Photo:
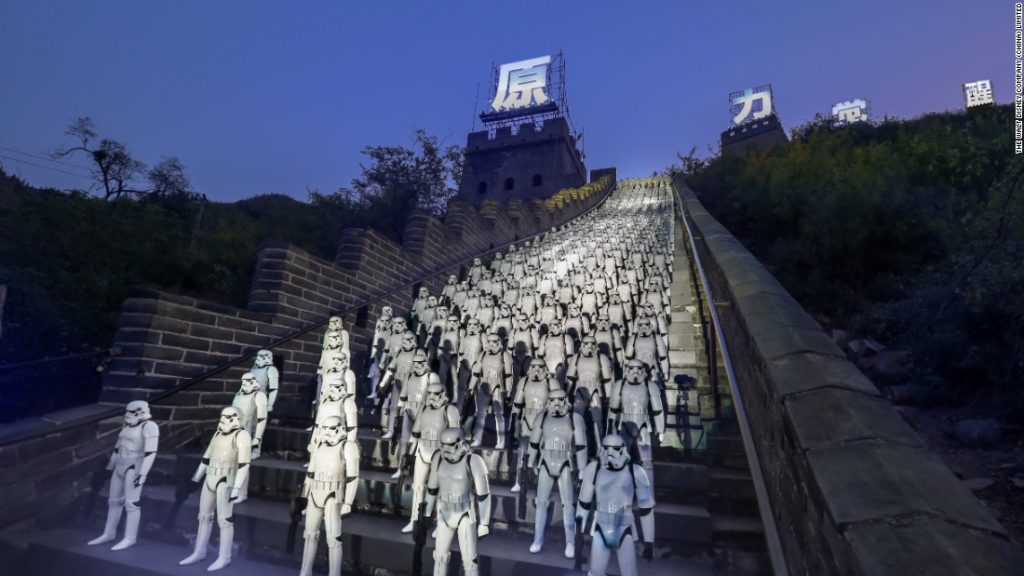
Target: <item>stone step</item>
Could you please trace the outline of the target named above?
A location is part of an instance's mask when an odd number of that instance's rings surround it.
[[[287,535],[291,520],[288,503],[249,497],[250,499],[234,507],[233,516],[236,528],[235,543],[243,552],[274,551],[279,556],[288,556]],[[142,501],[144,511],[142,537],[180,545],[185,552],[179,552],[178,560],[189,552],[184,547],[189,534],[194,534],[198,495],[193,493],[177,511],[173,511],[174,489],[168,486],[147,486]],[[400,528],[407,522],[407,500],[402,515],[364,512],[360,509],[344,520],[343,529],[346,535],[411,544],[410,536],[401,534]],[[512,524],[498,517],[501,504],[496,503],[492,526],[493,537],[486,538],[485,543],[509,537],[524,542],[519,554],[527,550],[532,536],[532,517],[528,524],[521,522]],[[689,543],[671,541],[670,524],[679,520],[662,518],[656,511],[656,542],[675,554],[693,547]],[[564,533],[560,526],[561,516],[556,507],[549,516],[545,552],[564,548]],[[101,531],[105,510],[95,511],[86,534]],[[296,540],[301,547],[302,521],[300,517]],[[707,523],[707,545],[711,536],[710,518]],[[377,562],[367,562],[374,566],[394,568]],[[346,556],[350,558],[350,542],[346,541]],[[85,538],[82,542],[89,541],[94,535]]]
[[[661,468],[673,472],[667,475],[666,491],[661,491],[657,479],[655,483],[656,495],[669,496],[670,500],[660,500],[655,512],[659,524],[661,537],[668,541],[705,543],[710,541],[710,516],[704,503],[682,503],[677,486],[672,481],[698,486],[707,482],[704,470],[697,466],[672,465]],[[249,488],[250,499],[261,498],[285,503],[291,499],[305,478],[305,471],[301,462],[262,457],[251,465]],[[363,511],[378,513],[392,511],[393,491],[397,485],[397,480],[391,478],[391,471],[360,470],[360,482],[356,498],[356,507]],[[535,513],[533,502],[535,491],[530,488],[524,518],[517,518],[518,506],[517,495],[511,492],[511,486],[507,483],[491,483],[495,520],[532,530]],[[408,480],[399,500],[406,511],[411,505],[411,489]],[[556,512],[561,505],[557,492],[550,497]],[[560,511],[556,522],[561,522]],[[193,460],[198,464],[198,456]],[[147,487],[147,491],[156,487]]]

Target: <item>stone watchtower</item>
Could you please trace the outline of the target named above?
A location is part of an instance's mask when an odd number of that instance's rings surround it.
[[[565,59],[560,53],[493,67],[493,94],[487,110],[480,114],[486,130],[469,133],[459,196],[470,203],[478,205],[489,199],[504,203],[513,199],[529,200],[547,198],[566,188],[576,188],[586,183],[586,172],[568,114],[568,107],[564,94]]]
[[[579,151],[565,119],[558,117],[547,120],[537,129],[533,123],[518,125],[518,133],[514,133],[511,126],[498,127],[491,136],[487,130],[468,134],[463,175],[459,195],[476,205],[492,199],[503,203],[514,198],[529,199],[550,197],[562,189],[579,187],[586,183],[586,171]]]

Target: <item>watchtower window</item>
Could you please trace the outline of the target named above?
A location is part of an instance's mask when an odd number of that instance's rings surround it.
[[[538,187],[542,185],[543,179],[542,180],[542,175],[538,174],[534,174],[532,177],[532,184],[534,187]]]
[[[507,178],[504,182],[504,189],[507,190],[513,190],[514,188],[514,179],[512,178]]]
[[[487,183],[486,181],[482,181],[478,183],[477,188],[477,194],[479,195],[483,195],[487,193]]]

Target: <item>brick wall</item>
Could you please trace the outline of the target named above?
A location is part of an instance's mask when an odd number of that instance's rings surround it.
[[[895,575],[916,574],[1008,574],[1020,569],[1024,554],[1008,541],[1006,531],[936,455],[930,453],[901,417],[880,395],[872,383],[852,364],[817,324],[742,244],[706,212],[689,189],[677,181],[695,236],[697,248],[710,284],[750,425],[791,575],[821,576],[835,574]]]

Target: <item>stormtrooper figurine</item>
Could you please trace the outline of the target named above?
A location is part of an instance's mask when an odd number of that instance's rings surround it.
[[[435,454],[440,448],[440,436],[445,429],[459,427],[461,418],[457,407],[446,400],[444,387],[437,383],[431,383],[427,388],[426,403],[416,417],[408,447],[406,459],[413,459],[411,520],[402,530],[403,534],[412,532],[414,525],[420,518],[420,507],[424,500],[426,485],[431,464]],[[402,467],[408,467],[409,463],[405,462]]]
[[[611,553],[616,552],[621,576],[637,576],[633,506],[635,500],[644,539],[643,558],[648,561],[653,558],[653,546],[655,527],[653,511],[655,505],[653,488],[644,469],[630,461],[628,449],[622,437],[611,433],[602,440],[601,460],[590,462],[583,473],[576,515],[576,522],[582,530],[589,531],[592,536],[589,574],[593,576],[605,576]]]
[[[441,297],[440,301],[448,305],[452,304],[458,285],[458,279],[456,275],[450,275],[445,285],[441,291]]]
[[[123,550],[136,544],[141,515],[140,501],[142,488],[155,459],[158,447],[159,431],[157,424],[151,420],[148,402],[139,400],[127,403],[123,427],[119,433],[115,447],[107,466],[112,472],[109,489],[108,512],[103,534],[87,543],[91,545],[105,544],[115,539],[123,508],[126,514],[126,527],[123,539],[113,546],[111,550]]]
[[[580,304],[574,302],[569,304],[568,309],[568,317],[562,321],[564,332],[573,338],[574,343],[578,344],[584,336],[590,333],[590,323],[587,317],[582,315]]]
[[[458,374],[458,354],[461,337],[461,328],[458,316],[450,313],[446,319],[445,326],[435,350],[435,356],[438,361],[438,373],[441,383],[445,388],[449,397],[456,401]]]
[[[482,276],[484,268],[480,258],[474,258],[473,263],[468,273],[468,276],[472,284],[477,284],[480,280]]]
[[[414,354],[412,366],[412,374],[402,383],[399,399],[398,409],[403,418],[401,440],[398,450],[398,461],[402,462],[404,454],[403,450],[409,441],[416,416],[421,410],[425,401],[428,387],[432,384],[440,384],[440,380],[436,373],[430,371],[426,354],[421,350],[417,349]],[[397,479],[400,475],[400,469],[394,473],[393,478]]]
[[[375,362],[380,360],[380,355],[384,349],[390,336],[393,316],[393,310],[391,306],[382,306],[380,317],[377,320],[374,327],[373,340],[371,346],[370,359]]]
[[[599,352],[613,358],[621,369],[625,366],[624,345],[621,331],[619,327],[612,325],[611,321],[608,315],[602,312],[598,314],[594,335]]]
[[[497,442],[495,448],[499,450],[504,449],[505,431],[504,413],[506,396],[511,387],[513,372],[511,354],[503,348],[498,334],[487,334],[485,349],[473,369],[474,380],[472,385],[476,398],[476,412],[472,447],[481,446],[488,407],[493,412],[495,419]]]
[[[194,552],[188,557],[179,562],[180,565],[189,565],[205,559],[211,533],[215,510],[220,530],[219,552],[217,560],[206,569],[210,571],[219,570],[231,563],[234,525],[231,520],[234,502],[238,499],[248,479],[251,447],[251,437],[242,427],[241,414],[235,407],[227,407],[222,410],[217,429],[192,479],[197,483],[202,482],[199,505],[198,528]]]
[[[401,337],[401,347],[394,357],[381,381],[380,388],[386,388],[392,379],[388,400],[384,406],[384,419],[386,423],[386,431],[382,438],[386,440],[393,438],[397,415],[401,410],[399,405],[403,389],[412,373],[414,365],[414,360],[417,352],[415,335],[411,332],[405,332]]]
[[[526,376],[519,384],[516,391],[510,419],[511,431],[514,445],[517,449],[519,462],[516,467],[516,475],[514,484],[511,490],[514,494],[520,491],[520,472],[528,442],[534,430],[534,426],[538,417],[547,404],[549,393],[552,389],[560,389],[558,382],[550,378],[546,367],[543,361],[539,359],[533,359],[530,364]]]
[[[489,534],[492,506],[486,465],[482,457],[469,451],[458,428],[449,428],[442,432],[440,439],[441,448],[434,456],[428,477],[425,513],[425,517],[430,517],[436,508],[436,533],[433,574],[446,575],[454,537],[458,537],[465,576],[478,576],[477,541]]]
[[[529,549],[532,554],[542,550],[547,521],[548,509],[547,505],[553,486],[557,483],[563,511],[563,522],[566,541],[565,556],[570,559],[575,557],[574,535],[576,530],[573,511],[573,466],[580,477],[587,464],[587,443],[583,420],[579,414],[570,411],[570,401],[563,390],[556,389],[549,392],[545,411],[536,421],[531,432],[528,465],[537,472],[537,487],[534,541]]]
[[[384,343],[377,366],[376,379],[371,372],[372,392],[367,398],[371,400],[376,399],[378,390],[381,386],[380,379],[387,370],[391,368],[392,361],[402,348],[403,339],[408,330],[408,326],[404,317],[398,316],[390,318],[391,331]]]
[[[518,382],[525,374],[531,359],[535,356],[535,351],[540,339],[538,332],[531,324],[529,316],[524,312],[520,312],[515,320],[515,325],[508,338],[507,347],[512,351],[513,363],[514,381]]]
[[[347,392],[347,386],[341,374],[332,372],[325,375],[324,382],[324,389],[325,393],[318,407],[309,445],[307,449],[310,453],[314,452],[321,439],[323,423],[329,418],[335,417],[341,419],[344,426],[344,431],[349,440],[355,441],[357,437],[357,409],[353,398]]]
[[[646,317],[637,318],[637,332],[630,337],[626,345],[625,354],[627,358],[641,361],[649,370],[656,371],[658,381],[663,381],[668,374],[668,363],[667,352],[664,339],[654,331],[651,317]]]
[[[318,401],[321,395],[322,385],[322,377],[328,363],[331,363],[334,358],[344,355],[347,358],[349,354],[347,339],[347,332],[335,330],[329,330],[324,337],[324,343],[317,369],[317,384],[314,396],[314,403]]]
[[[349,352],[349,333],[344,327],[343,319],[339,316],[333,316],[329,319],[327,328],[325,332],[322,347],[327,349],[329,338],[333,332],[340,334],[340,342],[338,346],[347,353]]]
[[[665,418],[660,390],[657,385],[648,378],[646,365],[641,360],[633,359],[626,364],[624,380],[617,383],[612,392],[609,402],[609,421],[607,429],[610,433],[618,433],[631,446],[635,444],[638,450],[643,468],[647,470],[653,484],[653,468],[651,426],[653,420],[653,427],[659,443],[664,442]]]
[[[575,412],[581,415],[589,411],[594,434],[594,442],[603,437],[604,416],[603,409],[611,392],[610,387],[614,375],[610,359],[598,351],[597,342],[595,336],[585,336],[582,342],[580,352],[569,361],[566,376]]]
[[[420,318],[422,313],[428,304],[428,300],[430,296],[429,291],[426,287],[421,287],[418,294],[413,303],[409,314],[413,327],[418,327],[420,323]]]
[[[261,452],[261,443],[267,421],[267,399],[254,375],[247,373],[242,376],[240,389],[233,398],[232,405],[240,414],[242,428],[249,433],[251,440],[250,460],[259,459]],[[241,503],[247,499],[248,481],[242,487],[241,493],[234,503]]]
[[[460,336],[458,354],[457,389],[453,391],[453,401],[458,402],[465,398],[472,375],[473,368],[483,354],[484,342],[481,323],[475,318],[468,321],[465,333]]]
[[[321,441],[311,455],[302,494],[307,500],[305,511],[304,549],[300,576],[311,576],[317,549],[321,521],[323,522],[327,538],[329,570],[329,576],[340,576],[342,560],[341,526],[343,517],[350,513],[358,485],[360,453],[357,441],[347,440],[341,418],[332,416],[323,420]]]
[[[564,372],[567,359],[575,353],[573,337],[563,332],[562,320],[554,319],[548,325],[548,333],[541,337],[537,350],[537,355],[543,359],[549,370],[560,382],[564,380]]]
[[[273,364],[273,353],[269,350],[259,350],[256,356],[253,366],[249,372],[256,378],[260,385],[260,389],[267,397],[267,410],[268,414],[272,412],[275,404],[278,393],[279,381],[279,373],[277,369]]]

